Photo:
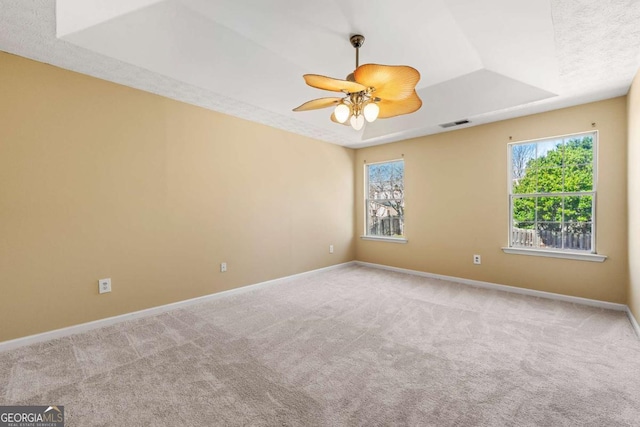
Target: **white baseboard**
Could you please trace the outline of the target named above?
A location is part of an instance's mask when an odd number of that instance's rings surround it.
[[[468,279],[451,276],[442,275],[413,270],[394,267],[378,264],[356,261],[354,262],[359,265],[425,277],[451,281],[481,288],[497,290],[513,293],[532,296],[590,306],[631,313],[627,305],[591,299],[535,290]],[[634,327],[638,333],[637,322]],[[640,338],[640,333],[637,334]]]
[[[359,261],[355,261],[355,264],[369,267],[414,275],[424,277],[445,280],[477,287],[543,298],[590,306],[606,309],[625,312],[638,338],[640,339],[640,326],[630,309],[627,305],[591,299],[535,290],[474,280],[419,271]]]
[[[629,307],[627,307],[626,311],[630,322],[638,337],[640,338],[640,326],[638,322],[631,311]]]
[[[275,284],[282,281],[330,270],[338,269],[353,265],[356,261],[352,261],[335,265],[292,275],[245,286],[186,300],[115,316],[37,334],[2,342],[0,342],[0,352],[9,350],[41,342],[65,337],[131,320],[157,315],[172,310],[197,304],[219,298],[250,291],[257,288]]]

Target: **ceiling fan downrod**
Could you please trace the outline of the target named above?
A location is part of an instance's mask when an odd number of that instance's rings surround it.
[[[359,48],[363,45],[365,38],[364,36],[358,34],[350,36],[350,41],[352,45],[356,50],[356,64],[355,68],[356,70],[359,66]]]

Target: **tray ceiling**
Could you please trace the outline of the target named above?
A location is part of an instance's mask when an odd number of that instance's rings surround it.
[[[603,2],[599,0],[483,0],[450,0],[375,2],[360,0],[317,0],[311,3],[291,0],[253,1],[223,0],[18,0],[0,2],[0,49],[12,53],[307,136],[350,147],[366,146],[445,131],[439,124],[465,119],[471,121],[465,127],[626,94],[640,60],[640,1]],[[296,113],[290,110],[308,100],[332,95],[305,85],[302,74],[313,73],[342,78],[354,70],[354,51],[347,38],[356,32],[366,36],[359,62],[414,66],[422,74],[417,90],[424,103],[418,113],[374,122],[359,132],[329,121],[330,109]]]

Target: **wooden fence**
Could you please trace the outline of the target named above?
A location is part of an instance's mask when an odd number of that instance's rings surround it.
[[[556,231],[546,230],[521,229],[513,227],[512,230],[512,245],[519,247],[534,247],[560,249],[560,248],[567,249],[591,251],[591,247],[592,237],[591,233],[564,233]]]
[[[369,235],[378,236],[403,236],[403,225],[400,216],[395,216],[393,217],[385,217],[381,218],[375,217],[370,217],[370,224]]]

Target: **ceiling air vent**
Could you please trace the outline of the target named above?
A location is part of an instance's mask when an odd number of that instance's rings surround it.
[[[443,128],[448,128],[456,126],[458,126],[470,123],[470,121],[465,119],[463,120],[462,120],[446,123],[438,125]]]

